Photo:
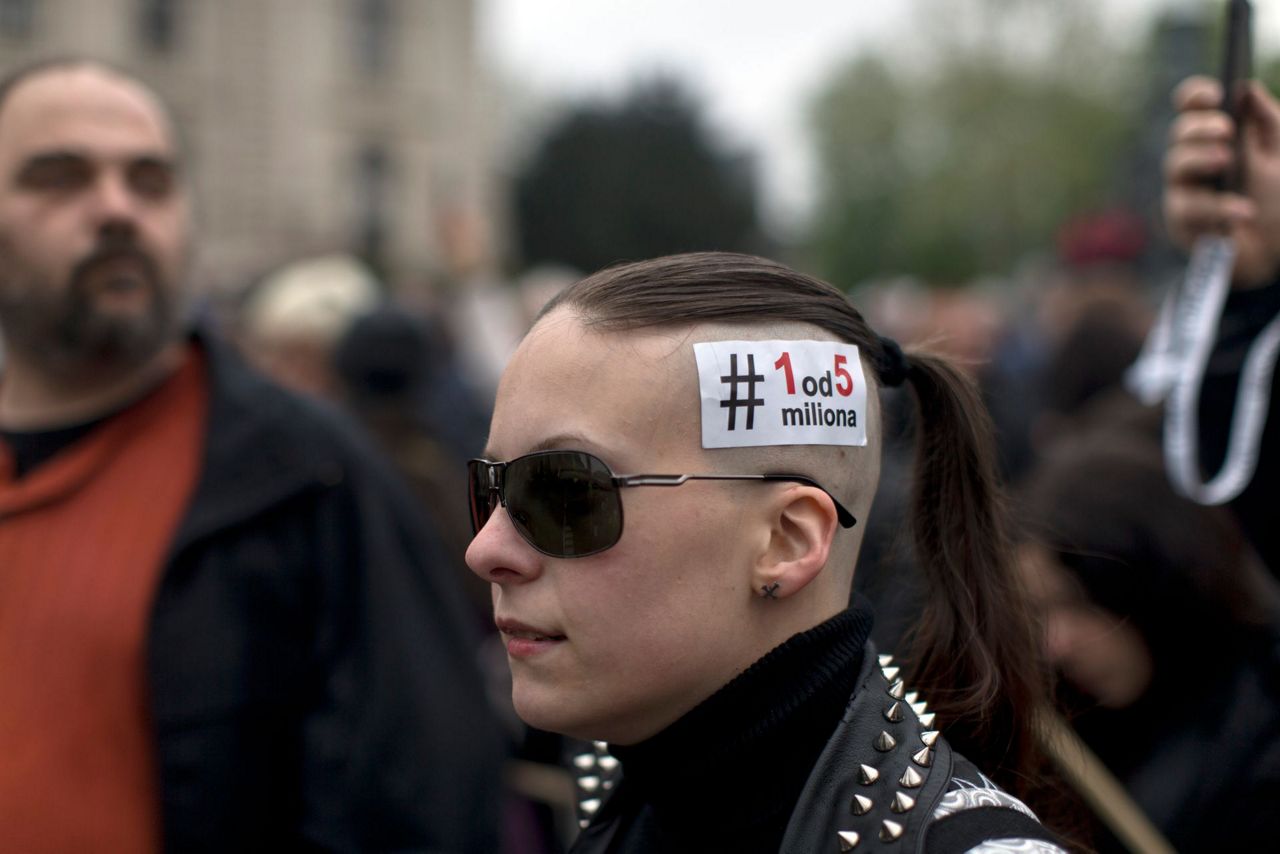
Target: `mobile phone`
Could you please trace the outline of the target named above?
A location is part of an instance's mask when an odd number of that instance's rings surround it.
[[[1228,0],[1226,20],[1221,81],[1223,96],[1223,109],[1232,119],[1236,129],[1233,161],[1231,167],[1214,182],[1219,191],[1242,192],[1244,184],[1244,166],[1243,126],[1246,118],[1247,84],[1252,75],[1253,40],[1252,35],[1252,8],[1249,0]]]

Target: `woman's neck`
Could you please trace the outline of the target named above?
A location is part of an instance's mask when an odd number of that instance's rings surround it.
[[[668,728],[638,745],[613,748],[623,765],[625,784],[644,804],[661,837],[681,840],[684,845],[704,833],[724,850],[777,850],[791,813],[812,768],[841,717],[854,690],[872,620],[870,609],[863,602],[816,627],[790,638]],[[731,845],[725,832],[742,839]]]

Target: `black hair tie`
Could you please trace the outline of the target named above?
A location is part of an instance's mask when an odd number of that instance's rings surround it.
[[[879,335],[880,357],[876,366],[881,383],[887,387],[900,387],[908,377],[911,367],[899,344],[893,339]]]

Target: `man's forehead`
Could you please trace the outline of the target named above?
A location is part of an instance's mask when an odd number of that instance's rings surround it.
[[[174,147],[172,130],[166,114],[157,98],[138,82],[108,69],[92,65],[77,65],[39,71],[15,85],[0,109],[0,151],[22,156],[34,149],[86,150],[123,144],[153,154],[172,155]]]

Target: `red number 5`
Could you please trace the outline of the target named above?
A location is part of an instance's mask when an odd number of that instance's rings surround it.
[[[834,360],[834,371],[837,378],[836,391],[842,396],[850,396],[853,390],[853,380],[851,375],[848,370],[844,367],[847,361],[847,357],[843,355],[835,355]]]

